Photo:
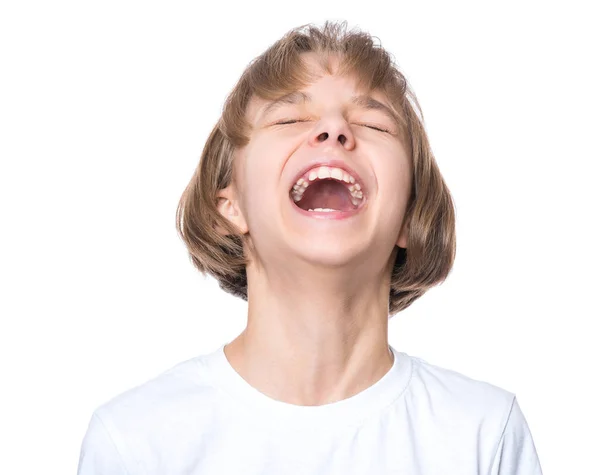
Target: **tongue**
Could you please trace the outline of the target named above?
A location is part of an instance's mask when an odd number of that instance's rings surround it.
[[[335,180],[319,180],[308,187],[304,193],[303,198],[296,204],[304,210],[319,208],[327,208],[344,211],[348,211],[355,208],[351,201],[348,189],[342,184]]]

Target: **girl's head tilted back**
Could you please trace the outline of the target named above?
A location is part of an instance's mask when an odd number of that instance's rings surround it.
[[[389,315],[396,314],[448,276],[455,258],[455,215],[452,199],[432,154],[417,98],[387,51],[375,43],[369,34],[356,30],[347,31],[345,23],[326,22],[321,28],[310,24],[291,30],[248,65],[224,104],[222,115],[206,142],[198,166],[178,205],[177,228],[188,249],[193,263],[201,272],[214,276],[225,291],[247,300],[248,296],[248,265],[300,270],[306,265],[322,267],[324,272],[355,272],[358,278],[382,277],[389,291]],[[316,192],[302,193],[310,180],[307,171],[324,162],[350,173],[329,172],[347,191],[321,188],[320,193],[332,197],[346,193],[356,209],[352,217],[334,220],[303,211],[315,207]]]

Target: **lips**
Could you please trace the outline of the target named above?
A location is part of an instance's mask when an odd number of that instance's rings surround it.
[[[314,211],[310,212],[303,209],[299,207],[294,204],[293,200],[290,199],[293,208],[296,212],[305,217],[319,220],[323,222],[331,220],[340,222],[349,218],[352,218],[360,213],[366,208],[367,204],[366,202],[361,203],[360,207],[346,211],[333,211],[329,212],[323,211]]]

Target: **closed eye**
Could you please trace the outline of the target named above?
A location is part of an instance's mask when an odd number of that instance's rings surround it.
[[[286,120],[277,122],[273,125],[283,125],[292,124],[298,122],[306,122],[310,120],[308,119],[289,119],[291,120]],[[366,124],[357,124],[364,127],[365,127],[382,132],[387,133],[392,133],[387,129],[386,129]]]
[[[373,129],[382,132],[389,133],[391,132],[387,129],[381,128],[378,127],[365,124],[358,124],[365,127]]]
[[[287,120],[276,122],[275,125],[282,125],[291,124],[297,122],[306,122],[309,120],[307,119],[290,119],[292,120]]]

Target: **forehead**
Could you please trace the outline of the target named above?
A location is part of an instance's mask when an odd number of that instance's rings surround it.
[[[300,62],[295,73],[288,71],[292,76],[297,77],[292,88],[284,88],[280,91],[273,91],[264,97],[254,95],[251,99],[250,104],[257,118],[263,118],[267,115],[286,105],[297,105],[304,106],[313,105],[323,100],[319,98],[319,87],[328,99],[334,96],[343,97],[343,101],[351,107],[380,110],[386,112],[391,112],[390,108],[386,111],[387,102],[385,94],[381,91],[358,90],[356,72],[344,62],[344,54],[336,53],[318,54],[314,52],[302,52],[300,56]]]

